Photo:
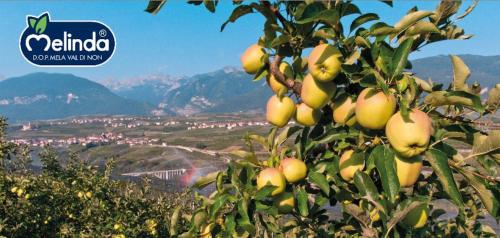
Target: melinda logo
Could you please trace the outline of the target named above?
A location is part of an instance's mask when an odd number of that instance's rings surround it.
[[[35,65],[40,66],[64,66],[68,67],[75,66],[97,66],[105,63],[111,58],[114,52],[116,43],[115,38],[111,29],[102,23],[95,21],[51,21],[48,13],[45,13],[38,17],[27,16],[27,27],[20,36],[20,50],[26,60]]]

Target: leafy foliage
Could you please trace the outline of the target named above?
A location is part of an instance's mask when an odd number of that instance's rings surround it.
[[[249,151],[238,151],[233,153],[243,158],[230,164],[227,170],[204,180],[203,185],[211,181],[217,184],[217,191],[207,197],[200,197],[201,205],[198,209],[209,215],[205,223],[193,225],[184,235],[202,234],[204,230],[223,237],[233,234],[255,236],[300,237],[308,235],[350,237],[453,236],[457,235],[476,236],[495,236],[491,228],[477,221],[487,212],[498,221],[498,181],[497,172],[498,158],[493,136],[499,133],[481,131],[475,126],[476,119],[495,114],[498,107],[494,102],[497,93],[492,91],[489,104],[483,104],[478,94],[478,85],[471,87],[466,83],[471,71],[459,57],[451,56],[455,77],[448,88],[422,80],[412,73],[408,57],[413,52],[437,41],[471,38],[457,25],[457,21],[467,16],[477,6],[475,1],[463,14],[458,14],[462,1],[442,0],[435,10],[421,10],[415,7],[393,25],[383,21],[376,13],[363,13],[352,1],[252,2],[234,1],[235,9],[220,30],[247,14],[258,13],[265,17],[264,32],[257,43],[269,54],[269,60],[256,75],[272,75],[290,90],[287,96],[295,96],[300,103],[302,94],[300,87],[305,75],[309,73],[307,65],[303,64],[303,52],[322,43],[331,44],[341,52],[342,67],[340,73],[332,81],[338,86],[335,98],[348,96],[355,99],[363,88],[374,88],[395,97],[402,116],[407,123],[411,122],[410,113],[418,108],[431,118],[430,142],[425,145],[424,171],[410,187],[402,187],[399,181],[400,155],[381,130],[369,130],[357,124],[349,126],[333,121],[331,105],[321,109],[322,119],[313,127],[287,127],[281,130],[274,128],[267,138],[251,135],[246,138]],[[308,170],[306,178],[298,182],[287,184],[286,191],[294,194],[294,210],[287,214],[278,213],[277,197],[270,196],[273,187],[256,188],[255,181],[261,170],[267,167],[280,167],[281,159],[293,157],[306,163]],[[354,174],[352,181],[347,181],[340,171],[346,168],[341,157],[348,149],[354,150],[352,157],[365,162]],[[458,216],[447,220],[437,219],[444,211],[433,209],[439,199],[451,200],[459,211]],[[283,59],[292,63],[294,74],[291,79],[281,73],[277,67]],[[452,139],[468,144],[472,151],[465,159],[453,146]],[[343,211],[341,219],[330,219],[328,209],[339,205]],[[268,158],[255,153],[253,143],[261,144],[269,153]],[[343,18],[351,15],[355,16],[346,31]],[[422,221],[414,211],[425,211]],[[381,1],[391,7],[393,1]],[[213,13],[213,6],[205,5]]]
[[[107,165],[104,171],[99,171],[95,168],[84,164],[73,157],[63,168],[58,162],[54,152],[50,148],[46,148],[41,154],[43,165],[43,172],[35,174],[29,171],[26,165],[30,162],[28,148],[21,148],[4,141],[2,136],[0,142],[1,166],[0,175],[0,236],[14,237],[147,237],[170,236],[187,226],[185,220],[174,219],[175,215],[181,213],[187,216],[191,213],[190,206],[194,203],[187,196],[175,193],[164,194],[153,191],[146,181],[139,185],[128,182],[121,182],[110,179],[111,163]],[[4,135],[5,122],[2,118],[0,122],[0,134]]]

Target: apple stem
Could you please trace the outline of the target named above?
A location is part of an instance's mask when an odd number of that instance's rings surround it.
[[[294,79],[290,78],[286,78],[286,76],[279,70],[279,66],[283,59],[283,57],[279,55],[275,55],[274,59],[270,64],[270,71],[271,73],[277,80],[288,88],[292,90],[297,96],[300,96],[301,92],[301,87],[302,87],[301,83],[295,81]]]

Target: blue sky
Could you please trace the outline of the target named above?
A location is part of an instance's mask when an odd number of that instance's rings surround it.
[[[0,28],[2,32],[0,36],[0,77],[10,77],[38,71],[71,73],[99,81],[106,79],[128,79],[161,73],[178,76],[183,75],[192,75],[216,70],[226,66],[239,66],[239,56],[247,46],[255,42],[262,32],[263,17],[257,14],[247,15],[236,22],[227,26],[224,32],[219,31],[221,25],[231,13],[232,6],[228,0],[221,3],[217,10],[216,14],[212,14],[202,7],[197,7],[178,0],[170,0],[160,13],[154,16],[143,11],[148,1],[83,1],[8,1],[0,2]],[[31,65],[22,58],[18,48],[19,36],[26,26],[25,15],[38,15],[47,10],[54,20],[98,20],[110,26],[114,32],[117,40],[116,52],[112,59],[104,65],[93,68],[39,68]],[[500,22],[500,1],[486,0],[480,2],[474,12],[459,24],[470,34],[476,34],[473,39],[465,41],[449,41],[429,46],[411,56],[412,59],[443,54],[465,54],[500,55],[500,31],[498,31]],[[423,10],[433,10],[439,1],[395,1],[394,9],[373,0],[356,1],[362,12],[377,11],[382,19],[391,24],[396,22],[412,7],[416,5]],[[462,12],[471,2],[466,0],[461,9]]]

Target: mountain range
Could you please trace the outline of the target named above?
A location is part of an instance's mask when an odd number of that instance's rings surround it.
[[[0,81],[0,115],[5,116],[11,121],[29,120],[51,119],[82,115],[105,114],[143,115],[151,113],[154,107],[146,103],[123,98],[111,92],[109,89],[102,85],[86,79],[69,74],[39,73],[34,73],[23,76],[10,78]]]
[[[6,116],[12,121],[19,121],[60,118],[83,115],[108,115],[112,114],[137,115],[188,115],[204,113],[253,112],[259,113],[264,111],[266,101],[273,92],[266,86],[265,80],[254,82],[251,75],[247,74],[237,67],[227,67],[213,72],[187,77],[173,77],[166,75],[156,75],[123,81],[117,81],[109,80],[98,83],[69,74],[35,73],[19,77],[10,78],[0,81],[0,115]],[[459,55],[473,72],[468,83],[478,82],[483,87],[491,87],[500,82],[500,56]],[[433,82],[442,83],[446,86],[451,82],[453,70],[448,56],[433,56],[412,61],[413,70],[422,79],[432,78]]]

